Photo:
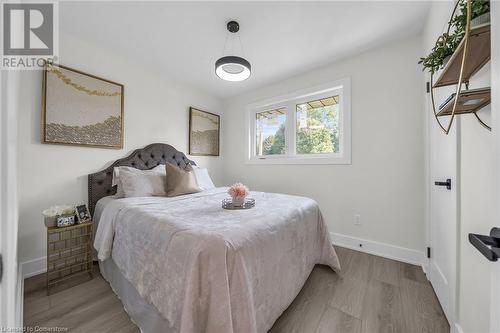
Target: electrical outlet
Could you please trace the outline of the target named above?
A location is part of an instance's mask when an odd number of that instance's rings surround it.
[[[354,225],[360,226],[361,225],[360,216],[359,214],[355,214],[354,217]]]

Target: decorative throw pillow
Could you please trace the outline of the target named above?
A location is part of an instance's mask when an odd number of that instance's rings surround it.
[[[114,197],[121,198],[126,197],[121,183],[120,174],[121,171],[126,170],[132,173],[138,174],[151,173],[161,173],[164,177],[164,184],[166,181],[165,166],[160,164],[154,168],[149,170],[143,170],[137,169],[133,167],[122,166],[113,168],[112,186],[117,186],[117,191]]]
[[[141,197],[162,196],[166,196],[166,176],[164,172],[163,173],[147,170],[140,173],[124,169],[126,170],[120,170],[120,183],[125,197]]]
[[[215,188],[215,186],[208,172],[208,168],[202,168],[194,166],[193,168],[197,183],[201,190],[206,190]]]
[[[166,169],[167,179],[166,183],[167,187],[167,196],[171,197],[180,195],[194,193],[202,191],[197,184],[195,175],[193,169],[191,165],[188,165],[183,169],[166,162]]]

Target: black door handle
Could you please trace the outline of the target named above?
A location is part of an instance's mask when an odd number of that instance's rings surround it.
[[[480,251],[488,260],[493,261],[497,261],[500,255],[500,228],[495,228],[495,227],[491,229],[489,236],[469,233],[469,239],[470,243]]]
[[[451,190],[451,179],[447,179],[445,180],[447,181],[443,182],[436,181],[434,184],[438,186],[447,186],[445,187],[449,190]]]

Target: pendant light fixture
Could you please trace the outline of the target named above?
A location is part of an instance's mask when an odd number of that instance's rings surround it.
[[[245,80],[249,78],[251,74],[251,66],[249,62],[245,59],[241,57],[233,55],[224,56],[216,61],[215,66],[215,71],[217,76],[222,79],[228,81],[241,81]],[[238,22],[234,21],[227,22],[227,29],[230,33],[235,34],[239,31],[239,26]],[[241,50],[243,51],[241,43],[241,38],[240,41]],[[224,45],[224,53],[226,45]],[[227,43],[227,37],[226,40]]]

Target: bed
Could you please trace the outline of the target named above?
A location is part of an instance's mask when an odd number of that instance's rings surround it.
[[[140,169],[150,169],[160,164],[171,163],[182,167],[195,163],[171,146],[164,144],[153,144],[135,151],[127,157],[117,161],[103,171],[89,175],[89,207],[98,225],[94,243],[97,250],[101,272],[123,303],[126,311],[143,332],[267,332],[296,296],[316,264],[328,265],[337,272],[341,269],[318,205],[312,199],[274,193],[250,192],[257,205],[250,210],[223,210],[220,201],[227,196],[225,188],[216,188],[197,193],[173,197],[144,197],[116,199],[112,196],[116,190],[110,185],[114,166],[130,166]]]

